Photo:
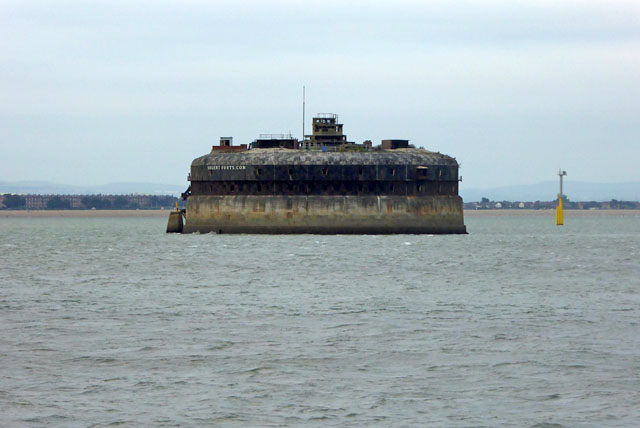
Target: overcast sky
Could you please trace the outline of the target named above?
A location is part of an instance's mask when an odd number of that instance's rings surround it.
[[[350,141],[403,138],[428,149],[452,155],[462,164],[463,187],[487,187],[555,180],[558,167],[568,170],[567,180],[602,182],[640,181],[640,1],[592,1],[543,0],[471,1],[227,1],[0,1],[0,181],[41,180],[90,185],[126,181],[185,184],[191,160],[208,152],[221,136],[233,135],[235,144],[250,142],[262,133],[302,133],[302,85],[307,85],[307,131],[314,112],[338,113]]]

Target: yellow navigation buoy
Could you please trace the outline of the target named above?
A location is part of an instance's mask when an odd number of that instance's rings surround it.
[[[559,197],[558,205],[556,209],[556,224],[559,225],[563,225],[563,212],[562,201],[562,197]]]
[[[564,171],[560,169],[558,173],[560,180],[560,192],[558,195],[558,205],[556,209],[556,224],[559,225],[563,225],[563,208],[562,204],[563,190],[563,176],[567,175],[566,171]]]

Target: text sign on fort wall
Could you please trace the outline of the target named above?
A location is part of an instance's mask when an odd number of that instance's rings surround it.
[[[243,165],[210,165],[206,167],[208,168],[207,169],[211,171],[214,170],[245,170],[247,166]]]

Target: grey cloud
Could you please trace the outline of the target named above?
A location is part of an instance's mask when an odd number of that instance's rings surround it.
[[[203,153],[220,134],[233,134],[240,143],[250,141],[262,132],[300,132],[300,88],[307,84],[307,112],[332,111],[342,114],[348,135],[355,140],[401,137],[456,156],[463,162],[463,175],[477,187],[498,184],[505,174],[522,183],[544,180],[545,167],[552,172],[562,163],[586,180],[640,179],[631,159],[637,159],[640,134],[633,118],[640,116],[640,7],[633,2],[579,2],[534,0],[523,2],[315,2],[4,2],[0,7],[0,124],[0,157],[17,159],[0,172],[0,179],[52,179],[69,182],[89,180],[96,184],[112,181],[182,182],[190,159]],[[616,177],[594,167],[602,144],[619,149],[622,166],[615,170]],[[81,157],[83,168],[60,167]],[[149,162],[139,166],[141,152]],[[494,168],[495,161],[506,167],[499,171]]]

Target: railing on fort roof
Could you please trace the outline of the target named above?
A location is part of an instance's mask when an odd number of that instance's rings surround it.
[[[337,123],[338,121],[338,114],[330,113],[319,113],[314,117],[319,118],[324,118],[335,119]]]
[[[293,139],[293,138],[292,134],[288,133],[290,134],[260,134],[259,138],[263,140],[282,140],[289,139],[289,140]]]

